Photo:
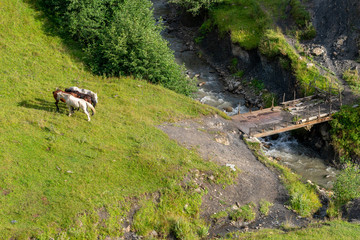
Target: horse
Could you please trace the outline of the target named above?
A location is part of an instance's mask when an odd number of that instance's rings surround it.
[[[81,108],[87,116],[88,117],[88,121],[90,121],[90,116],[88,110],[87,112],[87,108],[90,108],[92,111],[92,115],[96,114],[95,113],[95,108],[88,102],[82,99],[75,97],[70,94],[63,92],[58,92],[57,95],[57,100],[59,100],[63,101],[67,104],[69,111],[69,118],[72,114],[72,108]]]
[[[91,104],[93,104],[92,99],[91,101],[91,96],[89,95],[78,92],[71,92],[67,93],[70,94],[74,96],[75,97],[83,99]],[[53,92],[53,96],[56,101],[55,104],[57,108],[58,113],[59,111],[59,109],[58,104],[59,100],[57,96],[58,93],[60,92],[65,93],[64,91],[57,89],[57,90]],[[63,101],[64,103],[64,100],[60,100]]]
[[[76,92],[76,91],[81,93],[86,94],[91,96],[92,103],[94,107],[95,107],[98,102],[98,98],[96,93],[95,93],[90,90],[86,89],[82,89],[75,86],[68,88],[65,89],[65,92]]]

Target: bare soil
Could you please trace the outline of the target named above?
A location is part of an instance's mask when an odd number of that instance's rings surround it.
[[[170,138],[189,149],[198,149],[199,154],[206,160],[213,161],[220,165],[232,164],[241,171],[236,183],[225,188],[219,185],[207,183],[205,187],[208,189],[208,193],[203,199],[201,216],[211,224],[210,233],[210,237],[221,236],[229,232],[238,231],[245,231],[263,228],[277,228],[281,226],[304,226],[310,223],[308,219],[300,218],[293,212],[285,207],[288,197],[287,192],[279,180],[277,173],[271,171],[260,162],[254,156],[242,139],[241,134],[232,121],[223,119],[217,115],[195,120],[188,120],[175,123],[170,123],[159,126]],[[256,218],[253,222],[232,221],[228,218],[222,219],[218,221],[212,220],[211,216],[214,214],[229,208],[234,208],[245,205],[252,202],[259,206],[260,200],[265,200],[273,203],[268,216],[264,216],[257,210]]]

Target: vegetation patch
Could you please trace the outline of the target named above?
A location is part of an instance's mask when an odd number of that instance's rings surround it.
[[[137,78],[145,79],[153,83],[159,84],[177,92],[189,95],[195,91],[195,82],[185,78],[184,69],[175,62],[173,52],[169,49],[167,41],[162,38],[160,34],[163,27],[160,21],[157,24],[153,16],[152,3],[148,0],[132,0],[126,1],[100,0],[76,1],[78,0],[35,0],[36,5],[40,7],[49,18],[53,24],[52,34],[58,34],[68,40],[74,41],[80,45],[84,53],[81,59],[85,61],[86,65],[96,74],[110,76],[117,76],[131,75]]]
[[[246,142],[249,147],[254,153],[257,158],[264,164],[268,167],[272,168],[276,170],[280,173],[280,178],[288,191],[290,197],[289,204],[288,202],[290,208],[295,211],[301,216],[305,217],[309,217],[318,210],[321,206],[320,200],[316,193],[316,191],[312,185],[302,183],[300,176],[294,173],[288,168],[278,163],[277,161],[268,159],[262,151],[259,143],[246,141]]]
[[[265,200],[261,200],[259,204],[259,209],[260,213],[264,215],[265,216],[267,216],[269,213],[270,209],[273,205],[274,204],[270,202]]]
[[[341,206],[354,199],[360,197],[360,173],[359,166],[353,164],[349,162],[348,162],[346,167],[341,173],[337,175],[336,181],[333,188],[334,192],[335,202],[337,206]]]
[[[360,155],[360,124],[359,120],[360,116],[360,108],[358,107],[354,108],[349,106],[343,106],[340,111],[334,114],[333,119],[330,123],[332,127],[331,132],[332,138],[332,142],[337,152],[345,159],[351,159],[356,162]]]
[[[358,238],[360,231],[359,225],[357,224],[347,222],[345,221],[338,220],[334,221],[330,221],[323,223],[319,223],[311,224],[309,227],[300,229],[289,229],[285,230],[275,229],[263,229],[255,232],[237,233],[229,233],[224,239],[269,239],[278,240],[285,239],[283,240],[292,239],[307,239],[311,240],[324,239],[332,239],[334,240],[339,239],[350,240]]]
[[[360,78],[359,73],[357,69],[353,70],[349,69],[343,73],[343,79],[349,84],[352,89],[356,94],[360,94]]]
[[[248,50],[253,49],[257,47],[265,31],[269,25],[270,20],[266,13],[261,9],[260,5],[257,1],[251,0],[225,0],[214,8],[211,9],[210,14],[211,18],[222,34],[230,32],[232,42],[237,43],[244,48]]]
[[[229,216],[231,220],[236,221],[246,221],[246,222],[255,220],[256,216],[256,205],[253,203],[249,203],[249,204],[242,206],[238,209],[230,211]]]

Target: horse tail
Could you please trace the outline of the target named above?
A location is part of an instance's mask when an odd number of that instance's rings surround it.
[[[92,111],[92,115],[94,115],[96,113],[95,109],[90,103],[85,101],[88,108],[89,107]]]

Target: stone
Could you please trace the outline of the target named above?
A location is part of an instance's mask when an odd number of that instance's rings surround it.
[[[232,112],[233,110],[233,108],[229,106],[227,107],[222,108],[227,112]]]
[[[233,171],[236,171],[235,165],[233,164],[226,164],[227,167],[231,167],[229,168]]]
[[[312,51],[313,55],[314,55],[318,56],[323,54],[324,52],[325,51],[321,48],[317,47],[318,48],[314,48]]]
[[[220,138],[215,138],[215,141],[224,145],[230,145],[230,143],[228,139],[224,137],[218,137]]]

